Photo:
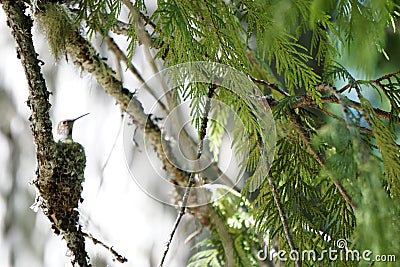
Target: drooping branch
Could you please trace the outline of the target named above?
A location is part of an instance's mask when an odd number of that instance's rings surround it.
[[[309,153],[311,154],[321,167],[325,167],[325,162],[323,158],[319,155],[311,145],[311,141],[309,137],[301,126],[299,120],[299,118],[294,114],[289,114],[291,121],[293,124],[295,129],[299,136],[302,140],[306,147]],[[352,210],[356,210],[357,208],[351,197],[347,192],[340,182],[333,179],[332,180],[333,183],[340,193],[345,201],[354,209]]]
[[[311,145],[311,141],[301,126],[296,114],[291,112],[293,109],[298,108],[309,106],[310,107],[314,107],[320,110],[325,110],[320,108],[319,108],[315,100],[311,97],[307,95],[298,96],[296,101],[290,105],[290,109],[288,115],[291,122],[293,124],[296,131],[306,146],[310,154],[311,154],[321,167],[325,167],[325,162],[317,152],[314,149]],[[339,181],[333,181],[334,185],[347,203],[356,211],[357,208],[351,197]],[[251,80],[259,84],[265,85],[287,97],[289,94],[274,84],[248,76]],[[324,97],[321,99],[321,103],[328,103],[343,104],[341,99],[336,96],[338,95],[332,95],[330,96]],[[383,111],[379,109],[376,109],[377,115],[386,119],[389,119],[390,113]],[[347,104],[352,107],[357,109],[361,109],[361,105],[356,102],[351,100],[347,100]],[[276,106],[280,102],[270,96],[267,100],[272,106]],[[285,232],[288,242],[291,243],[291,237]],[[284,223],[284,219],[285,218],[281,217],[283,225]],[[270,184],[271,190],[273,185]]]

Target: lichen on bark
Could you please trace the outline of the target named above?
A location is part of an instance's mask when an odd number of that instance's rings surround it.
[[[38,24],[38,28],[42,31],[46,38],[48,42],[50,50],[56,60],[59,60],[63,54],[66,54],[66,47],[71,37],[74,36],[75,32],[78,28],[72,12],[70,12],[66,6],[61,4],[48,3],[42,6],[43,12],[36,12],[36,20]]]

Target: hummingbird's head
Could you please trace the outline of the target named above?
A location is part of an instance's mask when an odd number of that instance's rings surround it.
[[[80,118],[89,114],[89,113],[82,115],[74,119],[63,120],[58,123],[57,129],[57,133],[59,137],[59,140],[63,142],[71,142],[73,141],[72,137],[72,133],[74,122]]]

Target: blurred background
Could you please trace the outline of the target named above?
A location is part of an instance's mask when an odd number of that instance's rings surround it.
[[[90,75],[82,72],[64,59],[55,64],[41,33],[34,27],[33,33],[36,49],[40,59],[46,63],[42,68],[48,88],[52,93],[50,100],[52,104],[51,117],[54,128],[60,120],[71,119],[88,112],[91,114],[77,121],[74,127],[73,139],[85,147],[87,162],[83,195],[84,201],[80,206],[82,224],[86,230],[127,258],[128,262],[124,264],[114,261],[112,256],[106,249],[87,240],[86,242],[93,266],[156,266],[159,262],[166,242],[176,216],[175,208],[158,202],[141,191],[128,170],[123,147],[123,119],[119,108]],[[30,110],[26,104],[28,97],[27,82],[19,59],[17,59],[15,43],[6,24],[6,17],[0,8],[0,57],[3,63],[0,67],[0,238],[0,266],[70,266],[65,242],[51,232],[49,220],[39,211],[35,213],[30,207],[35,202],[35,188],[29,183],[35,179],[36,161],[34,144],[29,127]],[[174,239],[167,261],[168,266],[184,266],[189,254],[190,244],[184,244],[183,240],[195,230],[195,222],[186,217]],[[136,51],[134,58],[135,65],[145,79],[152,76],[140,46]],[[142,147],[130,152],[129,160],[137,164],[147,159]],[[135,80],[124,80],[125,86],[131,89],[138,88],[141,84]],[[105,44],[99,40],[97,48],[101,54],[107,56],[108,51]],[[137,175],[153,175],[142,167]],[[113,58],[111,54],[107,61],[113,65]],[[119,40],[116,35],[117,41],[123,44],[123,39]],[[146,96],[142,96],[146,107]]]

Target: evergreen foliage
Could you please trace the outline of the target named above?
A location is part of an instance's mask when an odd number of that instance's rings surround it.
[[[260,140],[262,133],[256,111],[248,99],[244,99],[221,86],[216,91],[216,97],[237,114],[233,145],[239,158],[249,153],[249,161],[241,167],[251,175],[246,186],[255,181],[257,190],[251,195],[252,203],[244,199],[247,195],[230,194],[211,204],[211,220],[209,237],[196,245],[199,251],[191,257],[189,266],[224,266],[231,259],[235,266],[258,266],[257,251],[263,247],[263,237],[269,237],[266,246],[290,251],[290,239],[284,229],[288,227],[297,251],[314,250],[319,257],[325,249],[334,248],[337,240],[346,239],[350,248],[369,249],[375,254],[393,254],[400,260],[399,228],[400,166],[400,147],[398,143],[398,129],[400,109],[400,75],[398,71],[385,75],[376,71],[381,60],[397,60],[398,55],[392,55],[385,42],[387,35],[395,32],[399,22],[397,1],[319,0],[275,0],[191,1],[166,0],[157,2],[157,7],[152,14],[147,14],[147,8],[144,1],[136,1],[129,13],[127,39],[129,43],[127,54],[132,56],[140,40],[140,32],[135,22],[138,18],[145,19],[156,57],[167,67],[191,61],[207,61],[225,64],[255,78],[265,80],[259,86],[264,95],[252,95],[253,99],[265,98],[271,105],[277,127],[277,142],[275,158],[271,166],[256,169],[260,160],[265,160]],[[77,8],[79,21],[85,23],[89,34],[96,33],[106,36],[120,16],[123,1],[111,0],[74,1]],[[191,83],[177,89],[174,100],[192,99],[191,113],[195,125],[199,131],[208,89],[208,84]],[[217,120],[211,123],[208,133],[217,159],[223,131],[219,123],[229,120],[227,112],[214,110]],[[304,260],[304,266],[359,266],[357,261],[331,261],[327,256],[321,261]],[[386,113],[376,99],[370,100],[372,91],[378,92],[383,102],[391,106]],[[281,209],[286,214],[287,226],[279,214]],[[343,187],[351,197],[354,205],[344,196]],[[246,146],[241,142],[244,135],[250,137]],[[227,84],[236,82],[233,76],[226,79]],[[355,77],[373,77],[373,80],[360,80]],[[274,193],[279,197],[281,208],[277,203]],[[184,72],[179,79],[186,80]],[[275,193],[270,181],[277,187]],[[346,84],[340,89],[334,86]]]
[[[221,198],[211,204],[211,218],[210,237],[196,244],[195,248],[200,249],[190,260],[189,267],[199,266],[258,266],[258,261],[256,257],[257,253],[261,248],[254,231],[254,220],[252,216],[252,209],[250,204],[244,197],[239,194],[230,193],[225,197]]]

